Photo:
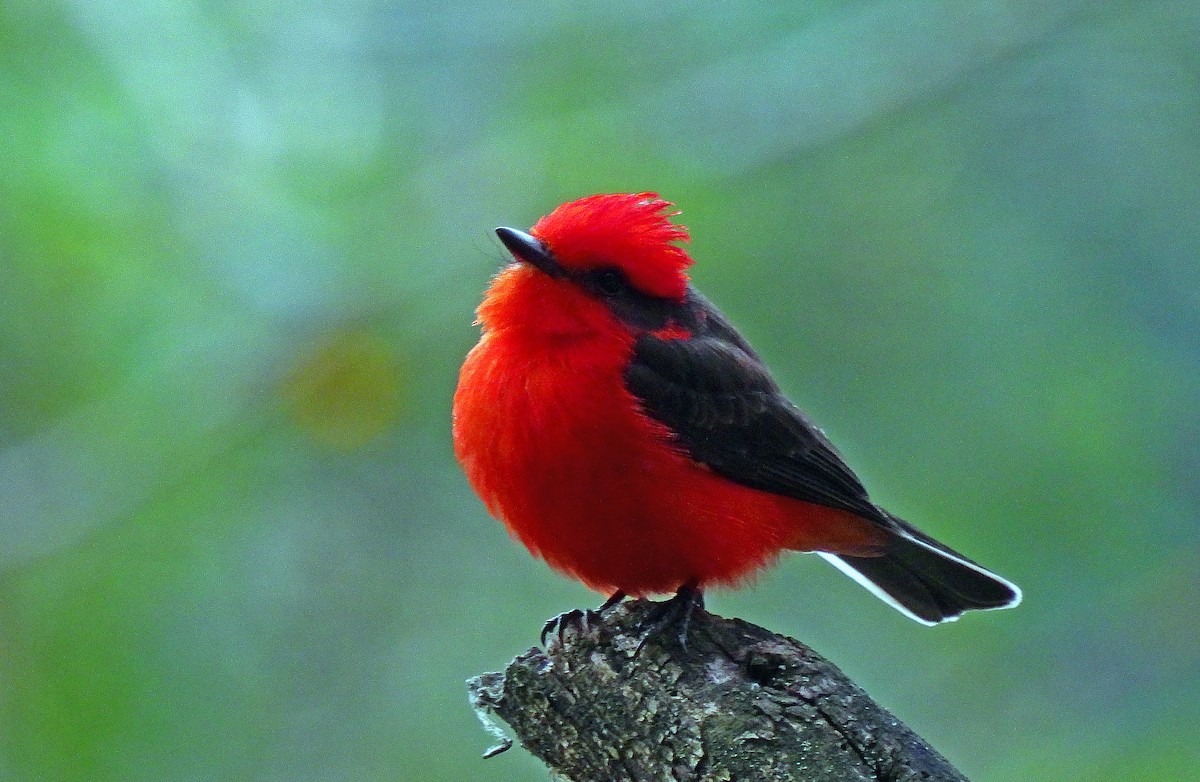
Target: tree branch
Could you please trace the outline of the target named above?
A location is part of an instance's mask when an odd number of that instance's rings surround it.
[[[685,650],[670,631],[655,635],[637,652],[649,601],[629,601],[609,611],[601,622],[565,624],[561,636],[553,634],[546,652],[533,648],[513,660],[504,673],[485,674],[467,681],[472,703],[486,724],[503,737],[484,712],[496,713],[512,727],[521,743],[554,772],[574,782],[721,780],[789,782],[916,782],[966,782],[966,778],[920,738],[875,702],[833,665],[802,644],[740,620],[725,619],[700,610],[694,614]],[[507,739],[484,756],[500,753],[512,744]]]

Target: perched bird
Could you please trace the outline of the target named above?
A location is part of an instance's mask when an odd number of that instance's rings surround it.
[[[611,595],[606,607],[625,597],[674,592],[688,616],[708,586],[737,584],[788,550],[816,552],[895,608],[925,625],[956,619],[966,610],[1014,607],[1020,600],[1019,588],[877,506],[822,431],[784,395],[762,361],[721,312],[688,282],[687,229],[671,221],[678,213],[655,193],[594,195],[561,205],[525,232],[502,226],[495,231],[514,259],[492,281],[477,312],[482,334],[462,366],[453,405],[453,446],[470,483],[486,505],[534,555],[595,590]]]

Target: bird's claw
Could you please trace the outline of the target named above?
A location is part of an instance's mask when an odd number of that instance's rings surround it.
[[[599,623],[602,619],[601,613],[591,608],[587,609],[573,609],[553,617],[544,624],[540,636],[541,642],[544,647],[548,637],[553,635],[557,638],[559,645],[563,644],[566,633],[571,629],[585,633],[590,632],[593,624]]]
[[[593,625],[599,625],[603,620],[604,614],[624,599],[626,595],[622,592],[616,591],[597,609],[573,609],[553,617],[544,624],[540,636],[542,647],[546,646],[547,637],[553,634],[557,636],[559,645],[563,645],[565,633],[569,627],[589,634]]]
[[[692,617],[697,609],[703,610],[704,604],[703,593],[694,584],[684,584],[672,598],[655,604],[649,609],[642,625],[642,636],[635,651],[636,657],[650,638],[667,629],[675,626],[677,639],[682,649],[687,650],[687,639]]]

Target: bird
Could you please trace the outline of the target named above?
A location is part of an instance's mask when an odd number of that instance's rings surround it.
[[[709,588],[741,586],[786,551],[815,552],[901,613],[927,626],[957,619],[968,610],[1009,608],[1021,602],[1019,587],[874,503],[861,481],[820,428],[786,396],[756,351],[690,280],[689,231],[674,220],[681,213],[654,192],[596,194],[560,204],[526,231],[500,226],[494,232],[512,259],[491,280],[476,314],[481,336],[462,363],[452,405],[453,448],[469,482],[484,504],[535,557],[607,597],[601,611],[629,597],[674,594],[654,621],[665,626],[683,619],[683,628]]]

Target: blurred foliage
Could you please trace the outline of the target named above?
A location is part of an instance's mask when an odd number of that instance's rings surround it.
[[[471,310],[503,254],[489,232],[495,224],[526,225],[561,201],[597,191],[657,190],[680,205],[694,236],[695,278],[760,348],[790,393],[827,427],[881,501],[1023,585],[1026,605],[930,631],[908,622],[812,557],[792,556],[749,589],[713,595],[712,607],[802,638],[830,657],[976,780],[1177,780],[1199,776],[1200,479],[1200,5],[1187,1],[1091,2],[845,0],[789,4],[278,3],[9,0],[0,6],[0,695],[0,780],[119,780],[544,779],[521,751],[483,763],[487,740],[466,705],[463,678],[499,666],[532,643],[545,616],[599,599],[529,558],[473,498],[450,454],[448,409],[458,363],[475,338]]]

